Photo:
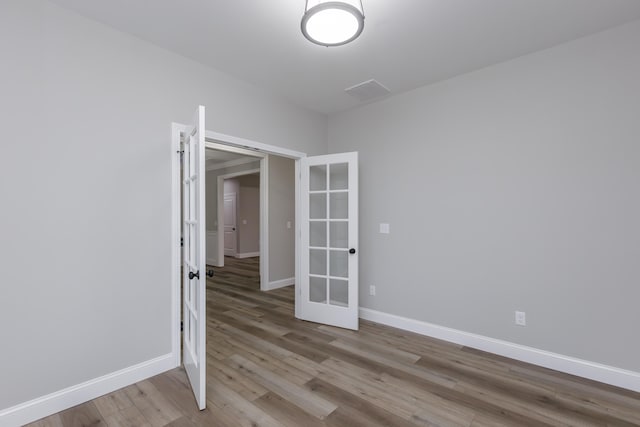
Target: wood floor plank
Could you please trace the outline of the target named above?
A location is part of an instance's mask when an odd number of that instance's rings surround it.
[[[253,401],[268,393],[268,389],[267,389],[226,364],[216,360],[209,360],[207,365],[208,375],[213,381],[220,381],[239,394],[245,399],[249,401]]]
[[[320,396],[338,405],[338,410],[331,414],[326,421],[327,425],[338,426],[342,425],[367,426],[375,426],[379,425],[383,426],[410,427],[416,425],[370,402],[331,383],[314,377],[306,386]]]
[[[447,426],[494,427],[547,426],[640,426],[640,394],[469,348],[363,320],[357,332],[294,319],[295,292],[292,286],[262,293],[259,289],[259,258],[225,258],[225,268],[215,268],[215,277],[207,279],[207,409],[199,411],[184,369],[178,368],[31,424],[29,427],[63,427],[92,425],[173,427],[216,426],[374,427]]]
[[[106,424],[110,427],[151,427],[151,425],[136,406],[131,406],[110,414],[109,416],[105,417]]]
[[[119,412],[133,406],[133,402],[131,400],[123,390],[118,390],[114,392],[98,398],[94,400],[94,403],[103,418],[107,418],[111,415]]]
[[[323,421],[306,412],[286,399],[272,392],[270,392],[253,402],[254,404],[273,417],[283,426],[292,427],[298,427],[302,426],[309,427],[323,427],[327,424]]]
[[[381,354],[355,347],[340,340],[335,340],[331,345],[379,364],[390,369],[381,368],[384,372],[392,369],[395,371],[400,371],[415,377],[423,379],[430,382],[439,384],[448,387],[454,387],[457,383],[455,379],[448,374],[435,373],[431,371],[415,365],[412,363],[403,363],[388,357],[386,354]]]
[[[274,393],[286,399],[303,410],[319,419],[323,419],[337,408],[335,405],[319,397],[305,389],[277,375],[265,368],[254,363],[239,355],[234,355],[228,359],[230,364],[233,368],[242,372]]]
[[[222,410],[222,414],[234,424],[249,427],[254,427],[258,426],[265,427],[276,427],[281,425],[276,420],[251,402],[244,399],[238,394],[220,382],[209,382],[207,385],[208,402]]]
[[[140,411],[151,425],[155,427],[162,427],[184,415],[161,393],[157,389],[150,380],[146,380],[125,388],[125,391],[134,404]]]
[[[104,427],[108,426],[97,409],[94,402],[88,402],[66,410],[60,413],[60,417],[63,427],[84,427],[89,426]]]
[[[28,425],[28,427],[64,427],[61,419],[59,414],[55,414],[50,416],[34,422]]]

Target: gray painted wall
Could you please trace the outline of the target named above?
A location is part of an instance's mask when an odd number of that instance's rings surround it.
[[[290,159],[277,156],[269,156],[269,244],[270,248],[269,269],[270,282],[292,278],[295,274],[295,161]],[[291,221],[291,228],[286,227],[288,221]]]
[[[260,185],[259,174],[253,174],[238,177],[237,180],[239,185],[238,206],[238,252],[242,254],[247,254],[259,252],[260,234]]]
[[[640,342],[636,328],[640,323],[640,268],[640,143],[640,21],[629,25],[410,92],[329,118],[329,152],[360,151],[360,301],[364,307],[640,372]],[[527,311],[528,327],[514,326],[514,310]],[[390,235],[378,234],[378,223],[391,223]],[[377,296],[368,296],[368,285],[377,286]]]
[[[8,0],[0,2],[0,54],[4,59],[0,81],[0,123],[5,134],[0,162],[0,233],[2,240],[0,263],[0,343],[0,410],[155,358],[171,352],[170,255],[171,165],[170,122],[189,122],[198,104],[207,106],[207,129],[314,154],[326,153],[326,117],[297,107],[229,76],[39,0]]]

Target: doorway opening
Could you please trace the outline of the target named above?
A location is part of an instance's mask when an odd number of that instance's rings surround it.
[[[300,162],[307,155],[301,152],[203,129],[203,146],[210,150],[214,149],[259,158],[261,207],[260,224],[260,279],[261,289],[267,290],[271,287],[283,284],[269,282],[270,257],[269,213],[269,198],[266,197],[270,178],[270,162],[285,159],[293,163],[294,175],[294,219],[291,225],[294,235],[294,255],[299,253],[301,235],[298,220],[300,216],[299,192]],[[180,282],[183,259],[181,249],[181,206],[183,181],[181,177],[181,156],[177,155],[172,157],[172,200],[171,249],[173,261],[171,265],[172,289],[171,311],[172,315],[172,351],[175,357],[175,367],[182,364],[181,340],[182,298]],[[181,154],[183,142],[193,128],[189,125],[172,123],[172,152]],[[300,317],[300,283],[295,278],[300,277],[300,257],[295,255],[294,266],[295,295],[294,312],[296,317]],[[224,234],[223,223],[218,221],[216,232],[220,235]],[[218,239],[217,250],[221,255],[224,251],[222,239]],[[224,257],[218,257],[217,262],[211,265],[224,263]],[[223,206],[223,200],[221,196],[218,205]],[[275,170],[280,170],[277,163]]]
[[[207,264],[221,269],[231,259],[259,258],[255,260],[259,265],[259,290],[267,291],[295,284],[296,271],[296,160],[279,155],[262,153],[219,143],[206,141],[206,228]]]

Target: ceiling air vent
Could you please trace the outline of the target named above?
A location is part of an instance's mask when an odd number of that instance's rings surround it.
[[[390,90],[375,80],[371,79],[366,81],[345,89],[345,92],[362,102],[371,100],[382,97],[389,94]]]

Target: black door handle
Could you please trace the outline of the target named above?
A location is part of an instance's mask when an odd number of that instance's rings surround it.
[[[212,269],[207,271],[207,276],[209,277],[213,277],[214,275],[214,270]]]
[[[195,273],[194,273],[190,271],[189,274],[189,279],[192,280],[195,278],[200,278],[199,275],[199,271]]]
[[[354,254],[356,253],[356,249],[355,248],[351,248],[350,250],[349,248],[349,252],[350,254]]]

